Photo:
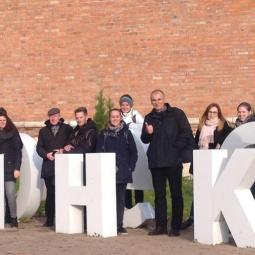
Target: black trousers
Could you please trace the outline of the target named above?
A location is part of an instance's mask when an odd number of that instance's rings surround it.
[[[129,209],[133,207],[132,198],[132,190],[127,189],[126,191],[125,198],[125,206],[128,210]],[[144,194],[143,190],[134,190],[135,196],[135,204],[140,203],[142,203],[144,200]]]
[[[125,204],[125,200],[126,184],[117,184],[116,187],[116,195],[117,213],[117,229],[121,228],[123,225],[123,220]]]
[[[182,164],[171,167],[159,168],[153,168],[151,169],[153,184],[155,195],[155,216],[156,226],[159,226],[165,228],[167,227],[167,211],[166,188],[166,184],[168,180],[170,189],[172,201],[172,212],[171,227],[175,229],[180,229],[182,221],[183,215],[183,207],[182,184]]]
[[[47,224],[52,225],[54,224],[55,214],[55,184],[54,180],[55,180],[53,176],[49,177],[46,177],[44,178],[45,184],[47,191],[45,206],[46,222]]]

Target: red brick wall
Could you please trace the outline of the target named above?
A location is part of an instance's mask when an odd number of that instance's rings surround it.
[[[1,94],[0,105],[5,106],[15,121],[40,121],[46,117],[45,112],[52,106],[58,105],[66,119],[71,119],[74,108],[85,104],[92,115],[94,111],[96,93],[101,89],[116,102],[121,94],[130,93],[135,99],[136,108],[144,114],[150,110],[149,94],[152,89],[161,88],[166,92],[168,100],[173,104],[184,109],[190,117],[198,117],[209,102],[217,101],[222,107],[226,116],[235,116],[235,108],[240,101],[245,100],[255,104],[255,0],[213,0],[138,0],[79,0],[11,0],[9,1],[0,1],[0,88]]]

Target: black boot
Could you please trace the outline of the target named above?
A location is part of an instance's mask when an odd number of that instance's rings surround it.
[[[149,232],[148,231],[148,235],[160,235],[167,234],[167,228],[162,226],[156,226],[156,228]]]
[[[17,217],[15,218],[11,218],[11,224],[10,222],[11,227],[16,227],[17,229],[18,225]]]
[[[183,230],[193,225],[193,219],[191,218],[189,218],[181,224],[181,229]]]

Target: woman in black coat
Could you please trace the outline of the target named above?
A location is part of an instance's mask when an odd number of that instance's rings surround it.
[[[223,115],[220,106],[216,103],[212,103],[208,105],[200,120],[197,131],[195,137],[195,149],[219,149],[228,135],[234,128],[230,127]],[[182,224],[181,228],[184,229],[192,225],[193,223],[194,212],[193,211],[193,201],[192,204],[190,213],[190,217]],[[193,174],[193,164],[191,164],[190,173]]]
[[[20,170],[22,155],[22,142],[16,127],[15,126],[7,115],[6,111],[1,110],[0,113],[0,154],[4,154],[4,184],[6,199],[7,199],[10,212],[11,220],[10,218],[11,227],[18,227],[17,217],[16,198],[16,191],[15,186],[16,180],[20,174]]]
[[[123,228],[123,219],[125,203],[125,195],[127,183],[132,183],[132,172],[134,171],[137,160],[137,150],[135,142],[131,132],[121,117],[121,113],[119,109],[112,109],[109,113],[109,119],[108,126],[103,130],[99,136],[97,146],[97,152],[111,152],[116,153],[116,191],[117,213],[117,232],[120,234],[126,234],[127,232],[125,228]]]

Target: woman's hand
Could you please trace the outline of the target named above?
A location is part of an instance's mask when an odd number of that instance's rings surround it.
[[[14,172],[14,178],[17,179],[20,175],[20,171],[15,169]]]

